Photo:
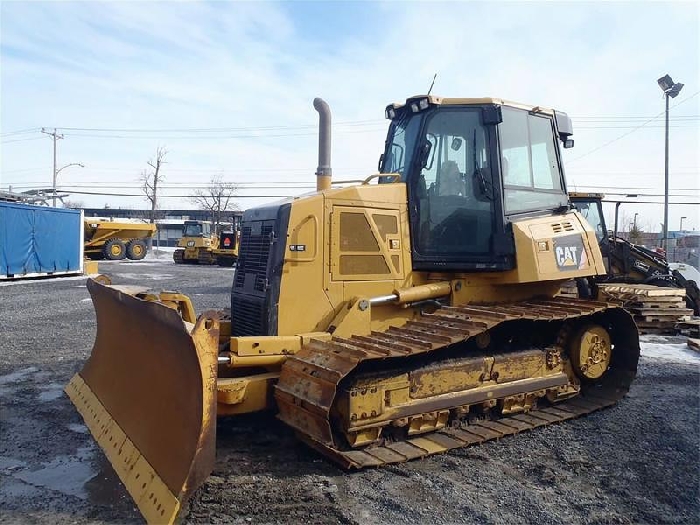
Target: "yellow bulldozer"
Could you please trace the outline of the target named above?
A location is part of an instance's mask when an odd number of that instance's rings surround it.
[[[182,237],[178,241],[178,247],[173,254],[175,264],[204,264],[208,265],[217,264],[221,266],[232,266],[236,263],[238,256],[238,244],[239,236],[237,231],[228,232],[222,231],[218,236],[213,229],[211,223],[204,221],[186,220],[183,225]]]
[[[232,288],[230,313],[207,311],[197,317],[186,295],[87,282],[98,317],[97,334],[92,355],[65,389],[149,523],[175,520],[185,501],[212,471],[215,455],[216,417],[272,410],[309,445],[345,468],[373,467],[416,459],[573,418],[616,403],[627,391],[636,373],[639,352],[638,331],[630,315],[618,306],[596,301],[557,297],[562,281],[605,273],[596,234],[568,200],[560,148],[573,146],[571,120],[562,112],[489,98],[446,98],[419,96],[386,107],[389,129],[378,173],[349,185],[333,184],[330,163],[330,110],[322,99],[313,100],[320,119],[317,192],[244,211],[238,262]]]

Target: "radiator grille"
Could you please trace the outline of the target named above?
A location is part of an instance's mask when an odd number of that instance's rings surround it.
[[[273,237],[274,225],[274,221],[266,221],[256,224],[243,226],[242,230],[238,264],[236,276],[235,288],[243,288],[247,275],[251,274],[255,276],[255,291],[264,292],[267,275],[268,263]]]
[[[247,296],[235,294],[232,299],[232,331],[234,336],[250,336],[263,334],[263,327],[265,323],[265,299],[253,296]]]
[[[267,332],[266,322],[267,316],[267,291],[270,268],[269,262],[274,236],[275,220],[251,221],[242,225],[239,249],[239,257],[234,282],[234,291],[232,299],[232,331],[234,336],[263,335]]]

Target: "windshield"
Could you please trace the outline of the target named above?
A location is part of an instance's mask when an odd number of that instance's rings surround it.
[[[586,220],[593,229],[595,230],[596,236],[599,242],[606,236],[607,232],[604,231],[602,216],[599,203],[593,202],[572,201],[573,205]]]
[[[406,113],[401,117],[392,122],[386,143],[386,149],[381,168],[381,173],[400,173],[402,181],[406,181],[406,176],[412,162],[421,121],[421,114],[416,114]]]
[[[185,224],[183,231],[183,236],[188,237],[193,237],[202,236],[202,226],[199,224]]]

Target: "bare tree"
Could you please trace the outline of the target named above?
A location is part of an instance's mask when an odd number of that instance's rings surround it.
[[[142,190],[146,198],[151,204],[150,223],[154,223],[156,218],[156,212],[158,205],[157,196],[158,198],[158,184],[163,181],[165,177],[161,170],[162,166],[165,162],[165,158],[167,154],[165,147],[158,147],[155,158],[150,159],[147,163],[149,168],[143,170],[140,179],[142,183]]]
[[[237,188],[235,184],[223,181],[221,175],[215,175],[211,179],[207,187],[202,190],[195,190],[194,195],[190,200],[201,209],[210,211],[211,219],[214,226],[214,230],[219,234],[219,225],[223,220],[227,212],[233,211],[238,209],[238,207],[233,199],[235,196]]]
[[[62,199],[62,201],[64,208],[73,209],[80,209],[85,208],[83,201],[77,200],[72,200]]]

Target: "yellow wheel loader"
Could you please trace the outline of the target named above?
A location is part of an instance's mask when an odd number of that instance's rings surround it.
[[[573,146],[571,120],[562,112],[489,98],[447,98],[420,96],[386,107],[389,129],[378,173],[351,185],[332,186],[330,160],[330,111],[319,98],[313,103],[320,116],[317,192],[245,211],[242,222],[238,264],[232,287],[230,313],[210,311],[196,316],[187,296],[88,282],[99,322],[92,356],[65,389],[149,523],[174,521],[184,502],[213,469],[216,417],[271,409],[312,447],[344,467],[357,468],[404,462],[570,419],[616,403],[626,393],[636,373],[639,351],[638,332],[631,316],[615,304],[556,296],[563,281],[605,273],[595,232],[569,203],[559,147]]]

